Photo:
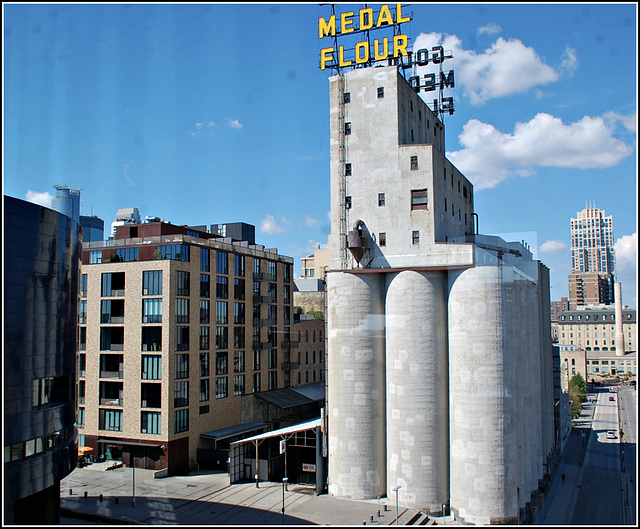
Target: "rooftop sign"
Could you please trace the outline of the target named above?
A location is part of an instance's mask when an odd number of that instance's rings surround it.
[[[346,11],[340,14],[335,14],[335,6],[331,4],[332,14],[329,18],[318,17],[318,39],[332,39],[332,45],[322,48],[319,55],[319,66],[321,70],[330,69],[340,74],[341,70],[376,66],[380,64],[396,65],[403,70],[412,69],[414,73],[408,80],[415,93],[437,91],[437,96],[433,101],[432,110],[436,113],[446,113],[453,114],[453,97],[443,97],[443,89],[454,87],[454,70],[449,70],[446,74],[441,64],[454,56],[447,54],[442,46],[408,51],[409,37],[401,31],[401,24],[413,20],[400,3],[391,8],[384,3],[376,13],[373,8],[367,7],[356,11]],[[418,75],[417,68],[429,65],[438,65],[439,72]],[[385,30],[377,33],[377,38],[372,38],[371,31]]]
[[[338,16],[334,13],[326,20],[321,16],[318,21],[318,36],[321,40],[326,37],[334,37],[334,45],[320,50],[320,69],[332,68],[337,69],[358,65],[371,65],[371,61],[380,61],[408,55],[407,49],[408,39],[407,35],[394,33],[391,39],[387,36],[374,39],[371,44],[368,32],[383,28],[398,27],[401,23],[411,21],[410,17],[402,14],[402,4],[397,4],[394,10],[384,3],[376,14],[372,8],[361,8],[357,14],[353,11],[344,12]],[[353,48],[347,48],[343,45],[338,45],[337,39],[343,35],[365,33],[366,40],[358,41]]]

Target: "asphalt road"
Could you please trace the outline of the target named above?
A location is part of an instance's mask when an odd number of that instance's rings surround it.
[[[619,395],[615,393],[601,392],[598,397],[593,416],[591,433],[584,458],[582,480],[572,521],[573,525],[621,525],[625,524],[623,493],[621,486],[621,455],[619,434],[615,439],[607,439],[606,432],[610,430],[619,431],[618,410],[618,403]]]

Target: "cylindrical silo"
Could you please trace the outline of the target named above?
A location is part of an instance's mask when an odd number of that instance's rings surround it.
[[[385,495],[386,488],[385,417],[385,388],[383,278],[381,274],[371,273],[357,274],[346,272],[330,272],[326,275],[327,295],[327,359],[328,381],[327,406],[329,457],[328,465],[329,493],[334,496],[357,499],[372,499]]]
[[[449,474],[447,323],[446,272],[403,271],[388,275],[385,309],[386,319],[387,415],[387,497],[394,498],[393,487],[401,486],[398,492],[399,503],[405,506],[427,510],[431,513],[441,513],[443,504],[449,502],[448,486]]]
[[[517,493],[518,485],[517,434],[512,426],[515,409],[513,395],[505,381],[508,375],[505,360],[506,309],[504,304],[508,294],[503,284],[502,264],[474,267],[460,272],[449,272],[449,325],[450,489],[451,508],[460,520],[471,524],[518,523]]]

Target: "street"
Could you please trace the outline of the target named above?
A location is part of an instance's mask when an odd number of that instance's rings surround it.
[[[584,404],[580,416],[575,422],[560,468],[536,525],[636,525],[636,419],[637,412],[636,389],[624,385],[615,393],[603,387],[591,392]],[[614,436],[607,435],[608,431],[616,432]],[[621,437],[620,428],[624,433]]]

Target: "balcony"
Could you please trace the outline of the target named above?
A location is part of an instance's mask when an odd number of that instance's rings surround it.
[[[101,370],[100,373],[100,378],[119,379],[123,379],[123,371],[111,371]]]
[[[100,405],[103,406],[108,406],[123,407],[123,399],[121,398],[116,399],[106,398],[101,398],[100,401]]]

